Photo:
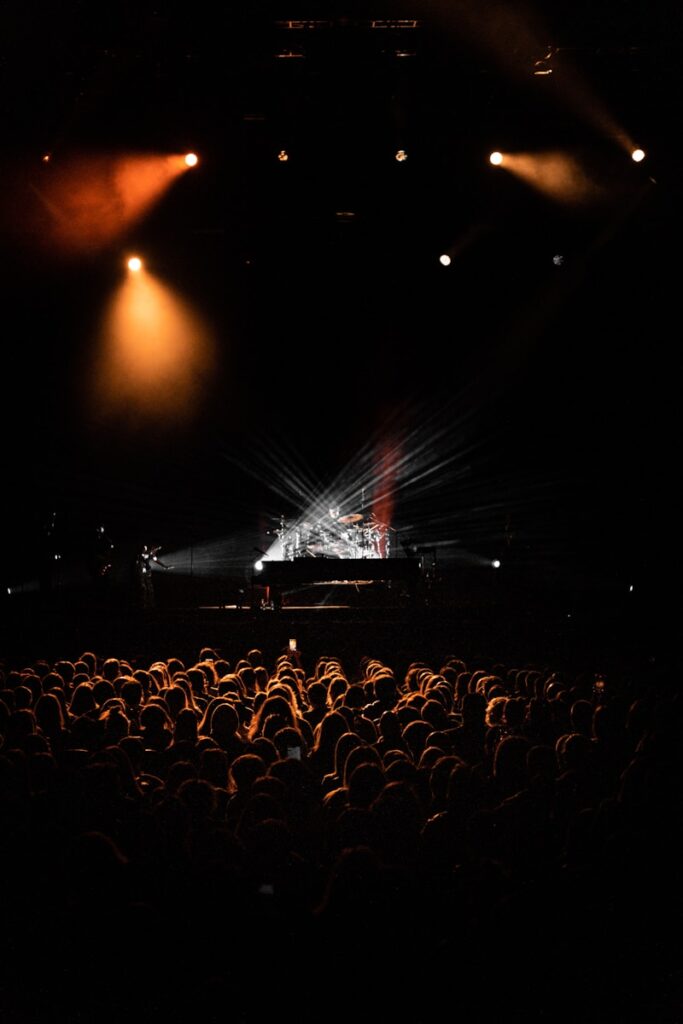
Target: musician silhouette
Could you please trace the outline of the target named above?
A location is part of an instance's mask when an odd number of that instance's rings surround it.
[[[43,521],[38,547],[39,569],[39,582],[41,594],[48,596],[59,588],[61,555],[61,542],[60,535],[62,531],[58,528],[57,513],[51,510]]]
[[[152,575],[154,565],[158,565],[163,569],[171,568],[156,556],[160,550],[160,546],[152,547],[144,544],[136,560],[136,572],[138,587],[138,595],[140,606],[144,609],[151,609],[155,607],[155,599]]]
[[[104,525],[100,524],[96,528],[90,544],[89,563],[90,573],[97,585],[112,578],[114,544]]]

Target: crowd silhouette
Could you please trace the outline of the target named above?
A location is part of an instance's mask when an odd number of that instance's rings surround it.
[[[574,676],[530,663],[520,666],[448,656],[435,666],[416,660],[401,670],[369,655],[351,663],[330,654],[310,660],[288,650],[270,664],[257,648],[231,663],[205,647],[191,664],[174,657],[143,664],[84,651],[77,659],[3,665],[0,677],[0,798],[3,888],[0,1006],[7,1020],[188,1019],[314,1021],[332,1019],[429,1022],[435,1020],[677,1020],[679,946],[666,929],[678,925],[680,864],[675,825],[680,767],[681,697],[670,681],[597,680],[591,672]]]

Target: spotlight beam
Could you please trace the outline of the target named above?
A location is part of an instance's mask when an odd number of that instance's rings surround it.
[[[430,460],[436,444],[440,439],[453,438],[452,419],[440,426],[433,415],[406,436],[415,440],[413,450],[406,451],[406,437],[390,443],[383,442],[385,464],[378,464],[377,452],[380,436],[370,437],[357,456],[328,485],[311,488],[308,505],[302,505],[300,500],[292,502],[298,510],[297,522],[314,522],[324,517],[330,507],[337,506],[356,511],[363,503],[365,509],[381,509],[393,505],[396,493],[406,490],[414,495],[432,493],[442,486],[445,471],[455,463],[469,456],[477,446],[469,444],[465,450],[444,454],[434,462]],[[264,453],[268,471],[263,474],[252,464],[247,468],[250,473],[267,482],[275,493],[287,493],[289,497],[298,497],[291,494],[292,488],[282,484],[283,459],[278,455],[273,456],[277,449],[271,447]],[[269,547],[268,558],[283,557],[279,539]],[[469,469],[465,464],[452,478],[463,478]],[[372,493],[369,501],[365,494],[366,489]]]
[[[512,512],[534,514],[534,510],[543,508],[551,496],[551,482],[531,480],[518,499],[511,501],[507,496],[513,492],[513,483],[498,476],[495,487],[506,496],[491,495],[491,483],[483,462],[478,457],[484,443],[466,438],[465,429],[474,416],[473,408],[454,412],[464,396],[458,396],[445,410],[406,409],[367,439],[358,453],[328,484],[314,483],[306,490],[309,502],[302,502],[302,487],[293,488],[283,477],[300,461],[291,451],[286,463],[280,458],[280,445],[265,445],[262,452],[267,468],[264,473],[261,459],[245,468],[277,492],[289,493],[296,513],[288,525],[293,530],[296,523],[314,523],[328,514],[329,508],[338,506],[346,513],[374,511],[383,522],[392,522],[382,513],[385,507],[391,510],[399,495],[401,514],[397,529],[403,529],[408,521],[433,546],[436,542],[449,549],[454,547],[452,533],[456,522],[459,536],[458,559],[464,558],[463,543],[471,548],[490,549],[504,540],[504,520]],[[451,507],[448,514],[441,514],[435,504],[435,495],[447,495]],[[279,538],[268,547],[267,556],[273,560],[284,557]],[[470,561],[472,565],[491,566],[491,557],[471,554]],[[408,415],[419,419],[419,425],[407,430],[404,424]]]

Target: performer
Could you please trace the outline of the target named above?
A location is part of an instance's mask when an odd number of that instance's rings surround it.
[[[113,574],[113,560],[114,544],[107,532],[104,525],[100,524],[96,527],[95,534],[92,539],[89,560],[90,573],[96,586],[101,588],[103,584],[110,582]]]
[[[160,546],[150,548],[145,544],[136,560],[136,573],[137,577],[140,603],[143,609],[152,609],[155,605],[154,591],[152,579],[153,563],[165,569],[172,568],[160,560],[156,555],[160,550]]]
[[[56,511],[50,511],[43,522],[38,547],[39,569],[39,584],[41,593],[45,596],[50,596],[55,590],[59,589],[60,578],[61,548],[57,520],[57,515]]]

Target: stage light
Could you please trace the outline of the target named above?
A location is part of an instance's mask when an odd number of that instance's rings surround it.
[[[40,189],[34,191],[46,215],[40,240],[49,247],[90,253],[108,247],[117,238],[129,236],[130,228],[158,202],[176,179],[188,170],[184,154],[107,154],[69,158],[62,154],[56,163],[48,151],[41,158],[45,169]]]
[[[286,150],[282,149],[278,154],[277,158],[279,162],[283,163],[289,161],[289,155]]]
[[[601,201],[605,196],[605,187],[592,177],[576,156],[567,152],[550,150],[543,152],[507,152],[504,157],[504,166],[506,171],[516,176],[533,188],[560,203],[574,205],[589,205]]]
[[[560,254],[553,255],[552,261],[555,266],[562,266],[564,263],[564,256]]]
[[[263,560],[260,559],[255,562],[254,567],[254,568],[257,572],[261,572],[263,570],[263,566],[264,566]]]
[[[645,159],[645,152],[639,148],[635,148],[631,153],[631,157],[633,161],[638,163]]]
[[[451,257],[447,254],[443,254],[439,256],[439,261],[442,266],[446,267],[451,265]]]
[[[7,587],[7,594],[10,595],[12,594],[12,591],[11,587]]]
[[[407,160],[408,156],[407,152],[403,149],[399,149],[395,154],[395,158],[397,162],[403,162]]]
[[[629,591],[631,594],[634,590],[634,587],[635,586],[631,585],[629,587]]]
[[[544,54],[533,62],[533,75],[538,76],[547,76],[553,74],[553,70],[551,62],[557,50],[553,47],[546,47]]]
[[[503,155],[500,151],[495,151],[490,154],[489,160],[492,165],[497,166],[501,165],[503,161]]]
[[[128,422],[155,420],[169,425],[183,421],[197,408],[213,362],[213,338],[210,330],[182,299],[149,272],[138,256],[131,256],[127,263],[129,268],[103,316],[99,343],[94,351],[90,395],[93,415],[99,420],[123,415]]]
[[[497,559],[493,559],[491,563],[492,567],[497,569],[501,567],[501,561]]]
[[[184,161],[187,167],[190,168],[197,166],[199,159],[196,153],[190,152],[185,155]]]

